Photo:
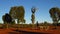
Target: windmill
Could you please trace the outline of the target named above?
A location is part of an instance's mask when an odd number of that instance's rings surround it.
[[[31,17],[32,25],[34,25],[35,21],[35,13],[37,9],[36,7],[32,7],[31,10],[32,14]]]

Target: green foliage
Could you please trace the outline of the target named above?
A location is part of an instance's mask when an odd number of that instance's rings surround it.
[[[53,21],[53,25],[55,26],[55,30],[57,28],[57,24],[60,19],[60,9],[58,7],[54,7],[52,8],[51,8],[49,12],[51,17]]]
[[[55,7],[54,7],[50,9],[49,12],[51,17],[53,21],[54,22],[58,22],[59,18],[60,12],[59,8]]]
[[[26,20],[24,18],[23,23],[26,23]]]
[[[5,14],[4,16],[3,14],[2,19],[5,25]]]
[[[36,23],[37,27],[39,26],[38,20]]]
[[[23,6],[19,6],[16,11],[16,14],[17,18],[21,20],[24,19],[25,11]]]
[[[8,23],[12,22],[12,19],[10,15],[6,13],[6,14],[2,16],[2,19],[4,23]]]
[[[11,17],[16,19],[17,18],[16,13],[17,7],[15,6],[16,7],[11,7],[10,12],[9,10],[9,14],[11,15]]]
[[[34,14],[31,15],[32,21],[36,19],[35,18]]]
[[[14,22],[16,21],[12,21],[11,23],[12,25],[17,23]]]
[[[45,21],[44,24],[47,24],[47,21]]]
[[[11,7],[9,14],[11,15],[13,19],[17,19],[18,22],[16,23],[18,23],[22,22],[23,24],[24,19],[25,11],[23,6],[14,6],[16,7]]]
[[[12,21],[12,20],[11,16],[7,13],[6,14],[2,16],[2,19],[5,25],[3,26],[7,28],[8,28],[8,23],[9,25]]]

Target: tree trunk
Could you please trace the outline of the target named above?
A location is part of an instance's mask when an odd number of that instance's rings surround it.
[[[6,28],[7,30],[8,28],[8,23],[5,24]]]
[[[17,29],[18,31],[20,27],[19,24],[19,19],[17,19],[18,27],[17,25]]]

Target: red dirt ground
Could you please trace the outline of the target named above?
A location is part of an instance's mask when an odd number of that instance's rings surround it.
[[[0,29],[0,34],[36,34],[34,33],[39,34],[39,33],[42,34],[46,33],[49,34],[60,34],[60,27],[56,28],[58,29],[53,29],[51,28],[46,31],[47,30],[41,30],[37,28],[19,28],[17,32],[16,29],[17,31],[17,28],[13,28],[5,29]]]

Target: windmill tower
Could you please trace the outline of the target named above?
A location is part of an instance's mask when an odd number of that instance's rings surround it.
[[[35,15],[36,9],[37,8],[33,7],[31,9],[32,14],[31,17],[32,24],[36,23],[35,22]]]

